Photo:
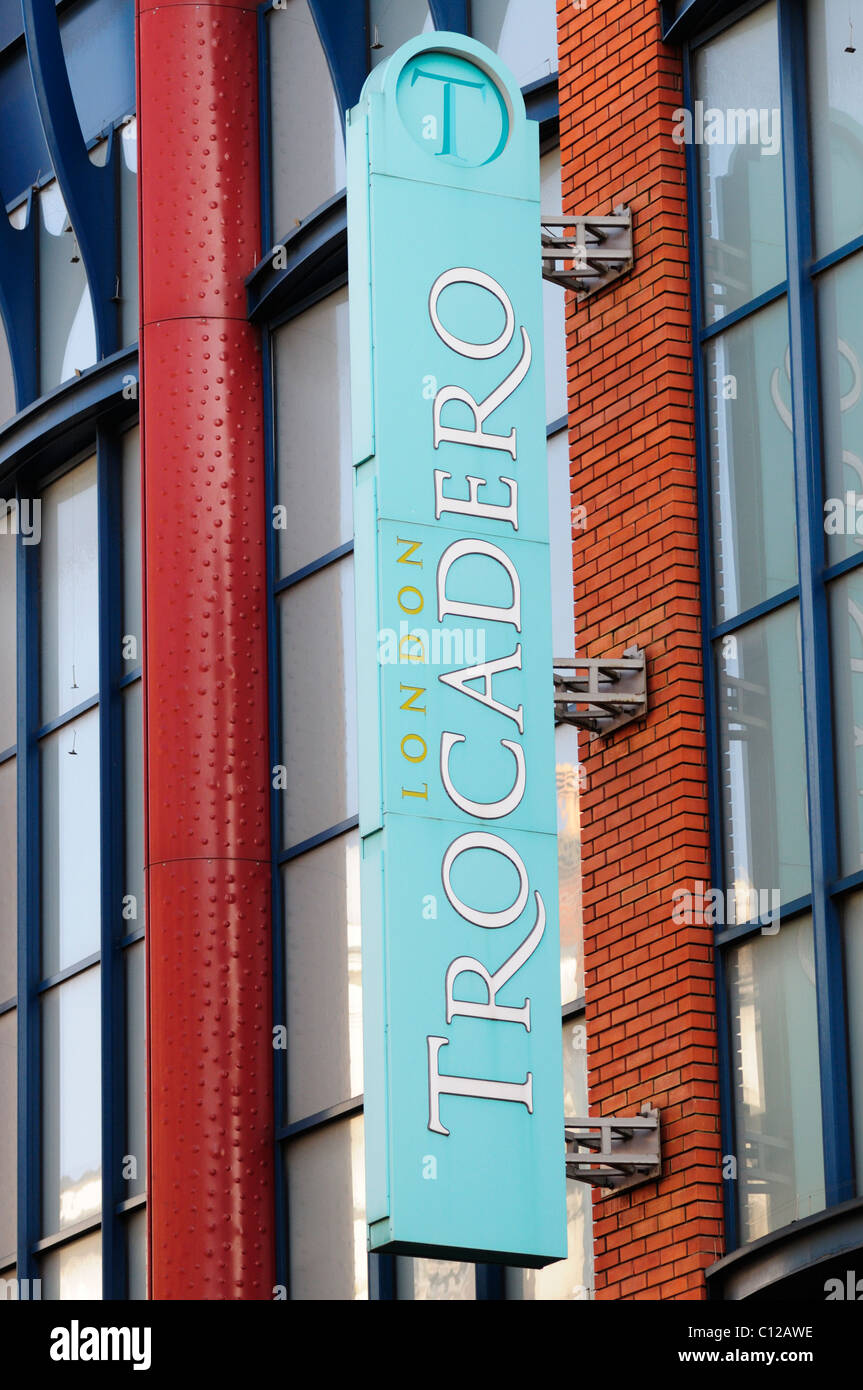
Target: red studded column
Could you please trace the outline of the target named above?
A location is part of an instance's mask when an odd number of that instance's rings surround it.
[[[140,158],[141,392],[144,501],[146,853],[147,859],[150,1283],[155,1299],[270,1299],[274,1285],[271,937],[264,459],[260,346],[245,316],[244,279],[260,258],[256,0],[137,0]]]

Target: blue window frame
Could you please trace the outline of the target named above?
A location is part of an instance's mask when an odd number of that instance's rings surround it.
[[[824,380],[835,369],[822,345],[836,324],[819,326],[819,310],[829,296],[830,275],[861,275],[863,238],[858,234],[825,252],[815,245],[818,208],[812,197],[813,135],[809,122],[818,4],[776,0],[774,40],[781,119],[781,152],[774,172],[781,172],[783,188],[776,207],[785,244],[787,270],[726,312],[710,289],[716,266],[705,264],[706,226],[716,225],[716,183],[704,185],[702,153],[693,142],[686,145],[694,338],[705,688],[707,712],[712,884],[725,891],[735,888],[727,835],[729,789],[743,758],[758,758],[754,722],[767,709],[766,658],[755,661],[754,687],[737,663],[740,644],[786,620],[799,625],[798,696],[792,679],[769,713],[768,725],[777,733],[779,710],[802,698],[802,743],[792,742],[787,758],[802,768],[806,882],[790,888],[775,924],[752,912],[744,922],[717,926],[716,944],[723,1148],[738,1160],[737,1181],[726,1182],[726,1228],[728,1249],[808,1214],[805,1205],[768,1221],[768,1231],[753,1229],[747,1194],[753,1191],[738,1097],[743,1038],[740,1006],[741,948],[756,950],[747,960],[749,1008],[756,992],[769,988],[756,963],[785,928],[811,943],[811,965],[799,954],[796,968],[810,971],[814,1008],[812,1048],[817,1054],[812,1088],[820,1093],[820,1136],[823,1155],[823,1194],[813,1210],[862,1195],[855,1184],[842,919],[854,888],[863,883],[863,868],[840,864],[836,761],[837,659],[844,639],[835,617],[844,577],[863,563],[858,545],[839,557],[825,534],[825,482],[834,466],[825,455],[830,397]],[[751,570],[729,604],[729,560],[713,542],[725,486],[724,520],[729,535],[753,525],[752,517],[733,519],[733,481],[717,479],[717,448],[762,468],[775,466],[770,495],[796,533],[788,575],[787,554],[774,562],[769,584]],[[684,104],[694,118],[701,63],[711,44],[724,41],[738,22],[759,23],[773,8],[772,4],[720,5],[695,2],[663,6],[668,37],[684,37]],[[744,453],[757,425],[753,411],[735,442],[722,399],[723,368],[737,360],[758,372],[757,342],[770,358],[767,381],[787,432],[787,463],[762,426],[759,449]],[[740,558],[756,569],[776,546],[766,530]],[[784,362],[767,319],[772,313],[788,345]],[[737,798],[754,820],[755,789],[740,792]],[[752,468],[740,484],[754,506]],[[764,1017],[764,1046],[773,1046],[772,1023]],[[773,767],[774,792],[781,791],[782,770]],[[734,668],[723,667],[723,652],[733,652]],[[831,60],[851,62],[839,45]],[[794,676],[786,660],[774,669]],[[781,808],[772,818],[781,836]],[[749,334],[750,346],[741,345],[739,334]],[[756,1154],[754,1183],[761,1181]]]

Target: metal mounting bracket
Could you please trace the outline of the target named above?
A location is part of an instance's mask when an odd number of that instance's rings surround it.
[[[589,297],[614,282],[634,266],[631,208],[620,206],[611,215],[581,216],[541,215],[542,273],[545,278],[564,287],[575,290],[580,300]]]
[[[554,660],[554,715],[556,724],[566,723],[604,735],[643,717],[647,713],[646,664],[644,651],[635,645],[625,650],[623,657],[559,659]]]
[[[566,1156],[566,1172],[568,1178],[617,1192],[660,1178],[661,1172],[659,1110],[645,1104],[639,1116],[627,1117],[565,1118]]]

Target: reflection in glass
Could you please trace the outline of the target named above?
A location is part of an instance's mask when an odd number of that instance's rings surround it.
[[[349,339],[347,290],[340,290],[275,331],[275,370],[277,449],[277,503],[285,508],[285,525],[277,531],[281,575],[292,573],[353,538]]]
[[[863,867],[863,725],[863,571],[856,569],[832,582],[829,591],[834,717],[835,759],[838,807],[840,870],[841,875],[854,873]]]
[[[803,710],[797,603],[793,603],[725,638],[718,643],[718,693],[721,730],[721,772],[726,886],[734,889],[736,903],[753,900],[751,895],[780,891],[783,904],[809,892],[808,805],[803,730]]]
[[[280,597],[282,721],[283,762],[287,770],[284,818],[285,847],[290,847],[356,814],[358,805],[353,572],[352,556],[317,572],[288,590]]]
[[[808,914],[782,925],[777,935],[756,935],[728,953],[728,993],[734,1077],[738,1192],[742,1243],[749,1242],[822,1209],[825,1201],[820,1115],[820,1088],[815,981],[811,918]]]
[[[573,1002],[584,994],[584,965],[579,790],[580,765],[578,755],[577,729],[570,725],[559,725],[555,731],[557,804],[559,906],[561,962],[561,997],[563,1003]]]
[[[507,1298],[515,1299],[586,1301],[593,1295],[592,1195],[588,1185],[568,1179],[566,1184],[568,1253],[566,1259],[539,1270],[508,1269],[506,1275]],[[588,1101],[586,1032],[583,1018],[565,1022],[563,1029],[564,1095],[564,1113],[567,1118],[586,1117],[589,1113]]]
[[[16,1009],[0,1014],[0,1266],[8,1257],[15,1258],[17,1239],[17,1027]]]
[[[139,335],[138,314],[138,262],[137,169],[137,120],[133,117],[124,124],[117,134],[121,144],[120,157],[120,211],[121,251],[120,256],[121,342],[124,346],[136,343]]]
[[[863,1195],[863,892],[854,892],[842,900],[842,920],[847,998],[850,1074],[852,1097],[854,1145],[856,1164],[857,1196]]]
[[[102,1294],[101,1231],[96,1232],[49,1251],[41,1257],[40,1272],[42,1283],[41,1295],[44,1300],[101,1300]]]
[[[797,583],[796,524],[788,347],[787,305],[784,299],[727,330],[709,344],[706,353],[713,538],[717,622],[733,617]]]
[[[127,935],[143,925],[145,920],[144,899],[144,825],[142,681],[136,680],[125,689],[122,695],[124,738],[125,860],[125,873],[123,885],[123,934]]]
[[[124,950],[125,978],[126,1080],[127,1089],[125,1155],[136,1160],[136,1173],[125,1179],[124,1197],[136,1196],[146,1191],[146,1161],[145,1045],[145,948],[142,939]]]
[[[0,765],[0,1005],[17,994],[16,962],[17,956],[17,796],[16,758],[11,758]]]
[[[849,54],[849,19],[860,20],[859,11],[854,13],[846,0],[809,0],[807,7],[810,132],[814,186],[813,204],[816,232],[816,255],[820,258],[863,233],[863,50],[859,25],[855,24],[855,52]]]
[[[16,743],[17,682],[16,585],[17,538],[13,531],[20,525],[17,510],[0,509],[0,753]],[[23,518],[28,530],[35,519],[35,511]]]
[[[396,1268],[396,1290],[399,1299],[418,1301],[453,1301],[474,1300],[476,1296],[475,1265],[452,1261],[405,1257],[397,1257]]]
[[[96,966],[47,991],[42,998],[42,1139],[43,1161],[42,1184],[42,1235],[49,1235],[99,1212],[101,1204],[101,1097],[100,968]]]
[[[342,122],[326,59],[307,0],[288,0],[287,6],[267,14],[267,34],[270,50],[270,112],[272,183],[272,234],[275,239],[287,237],[305,217],[345,186],[345,152]]]
[[[90,292],[78,243],[67,214],[66,207],[56,181],[52,181],[42,188],[38,196],[39,242],[40,394],[45,393],[94,364],[97,359],[95,323]]]
[[[362,999],[360,945],[360,853],[358,833],[353,831],[292,860],[284,869],[287,1042],[287,1121],[291,1123],[363,1093],[362,1050]]]
[[[767,3],[697,51],[693,95],[704,116],[704,133],[693,127],[699,158],[704,269],[705,314],[708,321],[715,320],[784,280],[786,272],[776,3]],[[744,118],[749,110],[765,114],[764,128],[750,124],[726,121],[726,113],[738,113]]]
[[[46,978],[74,964],[99,949],[100,936],[99,709],[94,709],[41,741],[42,895],[42,975]]]
[[[342,1301],[368,1298],[364,1176],[363,1125],[361,1116],[325,1126],[291,1142],[286,1151],[288,1203],[288,1228],[290,1235],[290,1289],[292,1300]]]
[[[473,36],[498,53],[522,87],[556,72],[558,67],[556,6],[553,0],[471,0],[471,28]]]
[[[544,357],[546,384],[546,420],[549,424],[567,414],[566,332],[565,325],[566,295],[562,287],[543,278]],[[543,214],[558,216],[562,214],[560,148],[556,147],[540,159],[541,189],[540,204]]]
[[[42,501],[42,537],[40,547],[41,585],[41,713],[44,723],[75,707],[98,691],[98,574],[96,457],[87,460],[44,490]]]
[[[407,40],[420,34],[432,31],[434,27],[426,0],[369,0],[370,64],[374,67],[392,54]]]
[[[126,1220],[128,1301],[145,1301],[147,1297],[147,1214],[145,1208],[140,1208],[131,1213]]]
[[[863,551],[863,254],[858,254],[820,276],[815,283],[819,334],[819,361],[823,431],[825,505],[824,522],[830,563],[834,563]]]
[[[125,671],[131,671],[142,662],[142,570],[141,515],[140,428],[136,426],[122,435],[122,515],[123,537],[123,657]],[[134,638],[134,643],[128,642],[127,638]]]

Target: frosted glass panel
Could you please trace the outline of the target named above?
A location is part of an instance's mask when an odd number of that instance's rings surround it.
[[[42,998],[42,1120],[43,1124],[42,1233],[47,1236],[99,1212],[101,1203],[101,1105],[100,968],[95,967],[49,990]]]
[[[369,7],[371,52],[370,59],[372,68],[391,55],[407,40],[420,34],[430,32],[434,27],[426,0],[370,0]]]
[[[39,272],[40,392],[44,394],[94,364],[97,359],[95,325],[91,297],[80,249],[68,218],[65,203],[55,180],[43,187],[38,196],[39,238]]]
[[[567,414],[566,334],[565,323],[566,293],[561,286],[543,279],[544,356],[546,385],[546,420],[548,424]],[[562,211],[560,150],[557,148],[542,157],[540,164],[541,188],[541,209],[544,214],[560,215]]]
[[[277,531],[281,575],[292,573],[353,538],[349,339],[347,290],[339,291],[275,331],[275,358],[277,442],[277,503],[286,509],[279,519],[285,523]]]
[[[285,238],[311,212],[345,186],[345,149],[341,118],[327,63],[307,0],[288,0],[287,6],[267,14],[267,35],[270,47],[270,83],[273,239]]]
[[[97,486],[96,458],[92,458],[66,474],[45,490],[42,501],[41,586],[42,720],[46,722],[75,707],[98,691],[98,603]]]
[[[472,31],[474,36],[498,53],[522,87],[556,72],[558,67],[556,6],[553,0],[471,0]]]
[[[788,374],[788,309],[784,298],[719,335],[709,344],[706,355],[713,540],[717,622],[731,618],[797,583],[797,565],[791,392]]]
[[[858,254],[818,277],[815,285],[818,316],[819,359],[824,447],[825,527],[829,559],[832,564],[863,551],[863,254]]]
[[[140,429],[136,426],[122,435],[123,584],[123,659],[125,672],[131,671],[142,663],[142,559],[140,449]]]
[[[146,1209],[140,1209],[133,1212],[126,1220],[128,1300],[133,1301],[145,1301],[147,1297],[147,1216]]]
[[[16,966],[17,956],[17,792],[16,759],[12,758],[0,765],[0,1005],[17,994]]]
[[[352,832],[290,861],[283,873],[286,930],[287,1064],[288,1122],[303,1118],[362,1093],[362,1002],[360,945],[360,853],[358,833]]]
[[[81,1300],[100,1300],[102,1296],[101,1232],[97,1232],[64,1245],[44,1255],[41,1260],[42,1298],[48,1300],[76,1301]]]
[[[549,496],[550,550],[552,593],[552,626],[553,654],[555,658],[570,658],[575,655],[572,508],[568,432],[565,428],[548,439],[547,449]]]
[[[291,1294],[293,1300],[343,1301],[368,1298],[362,1117],[330,1124],[289,1144],[286,1155]]]
[[[769,2],[699,49],[695,60],[693,97],[705,116],[704,129],[691,131],[697,145],[700,176],[704,271],[705,314],[708,320],[715,320],[784,280],[786,273],[778,43],[776,5]],[[764,129],[746,124],[744,129],[725,119],[725,112],[765,111]],[[719,111],[722,126],[708,125],[707,112]]]
[[[17,1088],[17,1025],[16,1010],[12,1009],[0,1016],[0,1264],[10,1255],[14,1261],[17,1241]]]
[[[146,1191],[146,1115],[145,1090],[145,948],[142,940],[125,949],[124,953],[125,973],[125,1008],[127,1107],[125,1156],[135,1160],[136,1170],[129,1164],[130,1176],[125,1180],[124,1197],[136,1196]]]
[[[100,948],[99,712],[96,708],[41,741],[42,796],[42,975],[48,977],[76,963]]]
[[[792,603],[719,642],[718,694],[721,735],[721,772],[726,884],[735,889],[735,905],[753,901],[752,894],[758,892],[760,902],[773,903],[772,893],[779,889],[781,902],[789,902],[807,893],[810,887],[806,770],[803,734],[803,709],[797,603]],[[747,920],[763,915],[755,910],[745,913]]]
[[[474,1300],[476,1296],[475,1265],[451,1261],[397,1257],[396,1287],[398,1298],[416,1301],[453,1301]]]
[[[18,540],[13,531],[20,525],[17,510],[7,511],[0,507],[0,753],[15,744],[17,736],[16,725],[17,638],[16,633],[16,549]],[[23,517],[28,530],[35,519],[35,511]]]
[[[809,0],[807,7],[808,40],[807,63],[809,77],[810,119],[817,257],[821,257],[863,233],[863,42],[860,9],[844,0]],[[853,54],[846,51],[849,44],[849,19],[855,20]]]
[[[811,918],[807,915],[783,925],[777,935],[758,935],[727,955],[729,1017],[734,1076],[741,1243],[749,1242],[824,1208],[824,1181],[820,1116],[820,1092],[814,963]]]
[[[853,1124],[856,1173],[857,1195],[863,1195],[863,893],[856,892],[843,899],[842,907],[849,1042],[849,1054],[853,1110]]]
[[[286,846],[292,846],[355,815],[358,809],[356,695],[354,626],[353,561],[350,557],[323,569],[287,590],[280,598],[283,762],[287,770],[287,788],[282,794]]]
[[[125,901],[121,905],[123,935],[128,935],[145,922],[144,883],[144,822],[142,681],[138,680],[125,689],[122,696],[124,731],[125,871],[122,896]]]
[[[121,146],[120,157],[120,217],[121,239],[120,287],[121,305],[121,339],[123,346],[137,343],[139,334],[138,311],[138,269],[137,166],[137,120],[133,118],[124,125],[119,134]]]
[[[834,712],[834,731],[839,830],[840,874],[853,874],[863,867],[863,693],[863,572],[855,569],[832,583],[829,592]]]

